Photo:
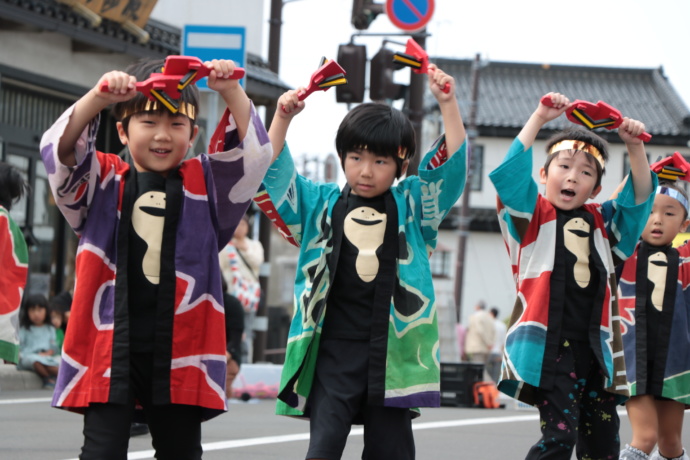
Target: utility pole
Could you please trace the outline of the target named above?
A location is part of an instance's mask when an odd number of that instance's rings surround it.
[[[422,152],[420,152],[420,148],[422,139],[422,123],[424,115],[424,99],[425,85],[428,77],[423,74],[419,74],[411,72],[409,91],[408,117],[412,125],[415,132],[417,147],[417,154],[411,160],[408,167],[407,175],[417,175]],[[426,29],[423,29],[411,37],[418,43],[422,49],[426,49]]]
[[[267,303],[270,270],[267,270],[263,267],[270,267],[271,253],[271,231],[272,223],[263,213],[259,213],[259,240],[263,247],[265,263],[262,268],[259,278],[262,294],[255,320],[257,327],[254,331],[253,352],[253,362],[265,361],[268,325],[268,308]],[[269,67],[277,76],[279,73],[283,0],[271,0],[271,6],[269,24],[269,41],[268,60]],[[266,107],[265,126],[269,127],[277,106],[277,100]]]
[[[277,75],[279,74],[281,47],[282,16],[283,0],[271,0],[271,6],[269,24],[269,38],[268,61],[269,69]],[[269,127],[276,109],[277,100],[266,107],[265,126]]]
[[[467,126],[467,143],[468,167],[466,184],[461,203],[458,247],[456,267],[455,288],[456,314],[456,323],[460,323],[462,304],[462,296],[464,277],[464,267],[466,248],[466,240],[469,235],[471,218],[469,214],[473,158],[473,146],[477,136],[477,127],[476,123],[480,64],[480,55],[476,54],[472,67],[471,74],[471,94],[470,107]]]

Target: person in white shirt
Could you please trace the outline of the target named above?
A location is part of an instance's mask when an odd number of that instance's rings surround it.
[[[505,343],[507,328],[504,322],[498,318],[499,314],[499,310],[495,307],[490,308],[490,313],[494,320],[494,327],[495,333],[493,346],[487,360],[486,369],[488,373],[494,382],[498,383],[500,376],[503,352]]]

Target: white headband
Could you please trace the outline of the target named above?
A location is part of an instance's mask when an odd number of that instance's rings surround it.
[[[658,194],[663,194],[675,199],[680,202],[680,203],[690,215],[690,207],[687,199],[683,195],[683,194],[676,189],[664,186],[658,186],[656,192]]]

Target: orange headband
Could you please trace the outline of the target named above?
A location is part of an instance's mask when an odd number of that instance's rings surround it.
[[[137,104],[137,106],[124,112],[122,118],[123,120],[128,117],[136,113],[152,111],[158,111],[168,107],[161,104],[158,100],[152,101],[147,99],[145,104],[141,105]],[[176,113],[186,116],[192,120],[195,120],[196,114],[195,108],[192,104],[185,102],[180,102]]]
[[[568,140],[564,140],[557,143],[552,146],[549,151],[549,155],[566,150],[578,150],[589,154],[595,158],[600,165],[603,171],[605,167],[605,161],[599,150],[594,146],[584,141]]]

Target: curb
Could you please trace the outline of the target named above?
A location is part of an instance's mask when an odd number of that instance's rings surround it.
[[[0,363],[0,391],[34,390],[39,390],[43,388],[43,384],[41,378],[34,372],[26,370],[18,370],[14,364],[8,364]]]

